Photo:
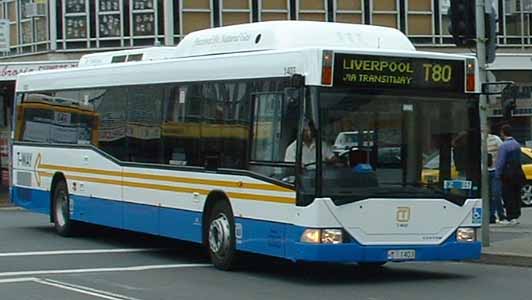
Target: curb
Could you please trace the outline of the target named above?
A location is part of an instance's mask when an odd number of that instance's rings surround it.
[[[482,253],[482,254],[479,260],[472,262],[476,263],[511,266],[524,267],[532,267],[532,255],[526,255],[511,253],[506,253],[500,252],[502,253]]]

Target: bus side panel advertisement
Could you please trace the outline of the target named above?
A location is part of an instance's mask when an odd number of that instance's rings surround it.
[[[376,56],[335,53],[334,78],[333,86],[338,87],[359,87],[367,89],[388,89],[417,90],[415,91],[425,90],[433,92],[437,91],[449,93],[464,93],[464,84],[465,76],[464,61],[460,60],[444,60],[417,58]]]

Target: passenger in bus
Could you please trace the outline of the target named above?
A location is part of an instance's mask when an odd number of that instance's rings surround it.
[[[316,161],[316,150],[315,139],[317,131],[312,120],[305,120],[303,131],[302,156],[302,161],[303,165],[313,165]],[[285,162],[295,162],[296,154],[296,150],[297,138],[286,148],[285,155]],[[336,161],[335,156],[331,148],[326,143],[322,142],[322,157],[323,161],[330,162]]]

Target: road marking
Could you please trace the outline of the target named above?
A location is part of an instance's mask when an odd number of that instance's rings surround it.
[[[54,280],[46,279],[38,279],[35,281],[41,284],[55,287],[76,292],[105,299],[112,300],[139,300],[139,299],[126,296],[105,291],[83,286],[72,284]]]
[[[7,207],[0,207],[0,211],[14,211],[18,210],[22,211],[23,209],[19,207],[13,207],[9,206]]]
[[[103,249],[81,250],[68,250],[46,251],[20,252],[0,253],[0,257],[7,257],[30,256],[60,255],[83,254],[89,254],[112,253],[121,253],[146,252],[165,251],[169,249],[165,248],[131,248],[129,249]]]
[[[57,274],[89,273],[104,272],[113,272],[136,271],[154,270],[161,269],[186,268],[205,267],[211,267],[211,264],[170,264],[168,265],[152,265],[138,266],[128,267],[106,268],[75,269],[57,270],[42,270],[28,271],[8,272],[4,272],[0,273],[0,277],[15,276],[30,276],[34,275]]]
[[[7,283],[12,283],[25,282],[34,281],[38,279],[34,277],[22,277],[24,278],[20,278],[4,279],[0,279],[0,284]]]
[[[141,300],[139,299],[122,295],[105,291],[83,286],[67,283],[55,280],[47,279],[43,279],[32,277],[25,277],[23,278],[16,278],[6,279],[0,280],[0,284],[7,283],[31,282],[63,289],[79,293],[96,297],[109,300]]]

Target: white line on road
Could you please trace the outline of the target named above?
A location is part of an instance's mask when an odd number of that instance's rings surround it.
[[[28,271],[8,272],[4,272],[0,273],[0,277],[15,276],[29,276],[49,274],[63,274],[84,273],[107,272],[139,271],[152,270],[163,269],[184,268],[207,267],[213,266],[210,264],[171,264],[167,265],[152,265],[138,266],[128,267],[106,268],[77,269],[53,270],[42,270]]]
[[[83,254],[90,254],[113,253],[124,253],[143,252],[147,252],[164,251],[169,250],[162,248],[128,248],[124,249],[103,249],[81,250],[68,250],[46,251],[20,252],[0,253],[0,257],[7,257],[30,256],[60,255]]]
[[[55,287],[72,291],[88,295],[110,300],[140,300],[135,298],[134,298],[109,292],[95,289],[83,286],[72,284],[59,281],[47,279],[37,279],[34,281],[41,284]]]
[[[28,282],[37,280],[37,278],[33,277],[23,277],[21,278],[4,279],[0,279],[0,284],[7,283],[13,283],[24,282]]]
[[[20,278],[13,278],[0,280],[0,284],[11,283],[32,282],[45,285],[51,286],[76,292],[100,298],[111,300],[140,300],[140,299],[109,292],[88,287],[67,283],[55,280],[47,279],[42,279],[34,277],[24,277]]]

